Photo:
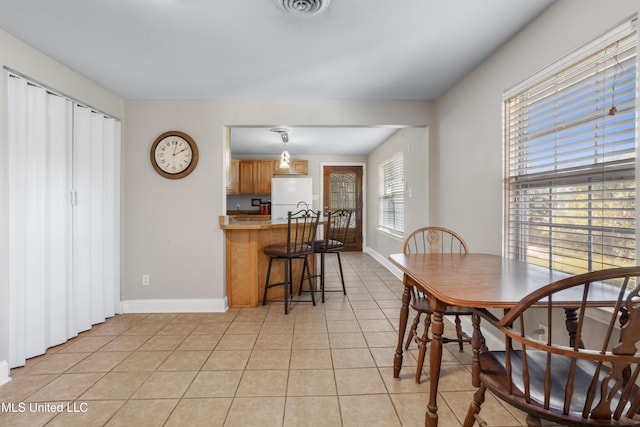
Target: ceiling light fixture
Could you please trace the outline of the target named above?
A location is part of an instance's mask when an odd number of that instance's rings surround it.
[[[297,16],[310,16],[318,13],[325,9],[329,4],[331,0],[274,0],[277,6],[286,12],[290,13]]]
[[[281,155],[279,167],[281,169],[289,169],[290,165],[290,155],[286,148],[286,145],[289,139],[288,132],[289,130],[285,128],[273,128],[269,130],[280,135],[283,142],[283,151]]]

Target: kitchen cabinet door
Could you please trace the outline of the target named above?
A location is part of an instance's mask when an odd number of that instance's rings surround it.
[[[239,194],[255,194],[254,189],[254,168],[255,162],[251,160],[239,160]]]
[[[240,190],[239,186],[240,182],[240,160],[232,159],[230,163],[230,168],[228,178],[227,194],[238,194]]]
[[[272,160],[255,160],[254,179],[254,186],[255,194],[264,195],[271,193],[271,179],[273,175],[274,169]]]

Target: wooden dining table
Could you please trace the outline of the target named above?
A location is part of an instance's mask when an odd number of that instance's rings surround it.
[[[568,276],[568,274],[491,254],[468,253],[464,254],[437,254],[394,254],[389,257],[390,262],[403,272],[404,291],[402,296],[397,347],[394,358],[394,378],[399,378],[403,357],[403,342],[407,323],[412,286],[418,287],[429,299],[433,313],[431,324],[432,339],[429,346],[430,367],[430,393],[425,420],[425,426],[434,427],[438,425],[438,414],[437,397],[442,355],[443,314],[448,306],[469,307],[490,316],[491,309],[510,309],[523,298],[535,290],[547,284]],[[478,387],[477,378],[479,370],[479,355],[481,340],[478,314],[474,316],[472,378],[473,385]],[[571,334],[571,314],[582,298],[581,294],[566,293],[562,298],[554,299],[554,303],[565,309],[567,316],[567,328]],[[603,306],[613,304],[618,291],[604,285],[595,293],[592,305]]]

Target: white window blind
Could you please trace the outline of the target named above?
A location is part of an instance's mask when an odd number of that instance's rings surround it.
[[[396,154],[389,159],[380,163],[378,167],[379,222],[379,226],[392,232],[402,233],[404,230],[404,181],[403,154],[401,152]]]
[[[601,44],[563,69],[542,77],[527,88],[505,100],[505,134],[506,220],[505,247],[506,255],[520,260],[573,274],[616,266],[636,264],[636,104],[637,34],[630,27],[626,34]]]

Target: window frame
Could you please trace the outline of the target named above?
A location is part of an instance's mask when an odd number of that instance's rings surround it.
[[[378,230],[397,236],[401,236],[404,234],[405,210],[405,202],[404,155],[401,150],[386,159],[378,163]],[[391,204],[391,208],[387,207]]]

